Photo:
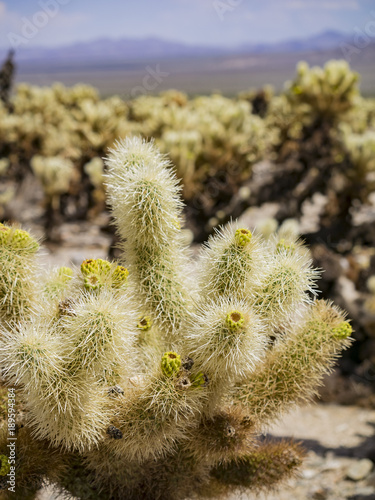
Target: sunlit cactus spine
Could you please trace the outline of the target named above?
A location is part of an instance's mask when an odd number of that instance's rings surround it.
[[[137,140],[129,140],[119,145],[116,151],[112,151],[107,161],[108,172],[107,177],[107,189],[109,197],[118,226],[118,232],[124,241],[124,249],[130,273],[134,275],[134,285],[137,290],[139,302],[145,306],[145,310],[172,340],[180,326],[189,304],[187,281],[188,275],[184,269],[187,260],[185,251],[181,243],[182,205],[179,195],[181,189],[167,159],[157,151],[151,143],[141,143]]]
[[[275,488],[279,482],[294,475],[305,453],[298,445],[287,441],[267,442],[257,439],[270,423],[297,402],[311,398],[325,373],[329,371],[340,352],[350,344],[351,327],[343,313],[327,302],[314,300],[316,275],[303,244],[285,235],[266,239],[232,222],[209,240],[194,270],[181,240],[182,210],[178,184],[167,161],[152,144],[133,137],[118,143],[108,156],[106,184],[120,236],[125,239],[123,263],[87,258],[78,269],[55,269],[44,279],[37,279],[36,267],[19,279],[37,282],[35,311],[25,316],[13,311],[17,325],[4,321],[0,343],[0,364],[5,382],[16,389],[20,410],[17,437],[20,454],[17,464],[17,485],[22,499],[33,495],[46,479],[80,499],[178,499],[204,497],[217,498],[238,487],[261,491]],[[8,250],[6,237],[1,240],[2,255],[6,255],[7,269],[18,266],[19,254]],[[6,422],[3,425],[0,454],[7,456]],[[3,274],[9,272],[1,267],[0,276],[6,290]]]

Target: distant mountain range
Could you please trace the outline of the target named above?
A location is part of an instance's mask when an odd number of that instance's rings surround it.
[[[56,47],[23,47],[16,51],[16,83],[25,82],[36,85],[50,85],[58,81],[70,86],[82,81],[97,88],[103,96],[118,94],[126,99],[132,97],[135,92],[158,93],[171,88],[182,90],[190,95],[208,94],[218,90],[226,95],[234,95],[238,92],[248,88],[260,88],[266,84],[272,84],[277,92],[282,90],[285,81],[293,77],[297,61],[304,60],[311,65],[324,65],[326,61],[346,57],[340,44],[347,42],[353,45],[352,36],[336,31],[327,31],[314,36],[298,39],[291,39],[276,43],[241,44],[235,47],[222,47],[206,45],[192,45],[155,38],[145,38],[141,39],[125,38],[117,39],[105,38]],[[375,40],[365,48],[356,51],[350,59],[350,66],[361,74],[361,90],[368,95],[375,95]],[[152,85],[152,91],[142,86],[144,81],[156,72],[159,76]],[[3,49],[0,53],[0,65],[7,51]]]
[[[315,51],[324,51],[339,47],[341,43],[348,40],[348,35],[332,30],[302,39],[290,39],[279,43],[261,44],[242,44],[238,46],[229,48],[205,45],[189,45],[184,43],[169,41],[158,38],[145,38],[141,39],[125,38],[117,39],[103,38],[87,42],[81,42],[63,46],[50,48],[44,47],[20,47],[17,51],[16,58],[18,62],[30,62],[72,65],[79,63],[118,62],[125,62],[174,58],[183,58],[248,54],[293,53]],[[1,48],[0,57],[4,58],[7,51]]]
[[[277,43],[267,44],[259,44],[255,45],[249,44],[242,45],[241,50],[243,52],[251,52],[259,54],[262,53],[290,53],[324,51],[340,47],[341,43],[349,41],[349,35],[333,30],[330,30],[305,38],[292,39]]]

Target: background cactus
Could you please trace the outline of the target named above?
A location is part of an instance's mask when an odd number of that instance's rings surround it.
[[[302,216],[302,205],[320,190],[331,199],[319,223],[335,235],[352,225],[351,210],[354,201],[349,184],[355,181],[361,193],[361,202],[366,204],[373,187],[362,179],[363,166],[358,170],[353,148],[354,136],[367,132],[366,154],[360,161],[369,163],[368,156],[375,115],[373,100],[361,97],[358,88],[358,75],[350,69],[345,61],[328,61],[324,67],[310,67],[303,62],[298,66],[295,78],[285,86],[285,90],[275,97],[267,86],[259,92],[243,92],[233,99],[217,94],[189,98],[185,93],[171,90],[158,96],[144,95],[127,102],[116,95],[102,100],[97,91],[88,85],[77,85],[71,88],[56,83],[49,88],[20,84],[11,98],[12,112],[0,102],[0,156],[9,162],[6,173],[0,173],[4,182],[3,206],[9,202],[10,194],[20,192],[23,183],[29,185],[34,163],[53,162],[65,165],[64,179],[70,178],[69,186],[54,204],[57,208],[51,212],[48,198],[54,182],[51,177],[45,178],[44,221],[48,239],[59,239],[58,225],[65,221],[96,217],[105,207],[103,176],[105,169],[100,159],[114,145],[115,139],[138,134],[145,138],[153,137],[161,151],[170,155],[178,178],[183,179],[183,195],[186,201],[185,213],[188,227],[192,230],[196,241],[204,241],[215,225],[225,223],[252,205],[260,205],[269,201],[287,200],[276,217],[280,223],[286,218]],[[254,165],[264,160],[274,162],[265,180],[254,175]],[[3,219],[17,218],[17,204],[10,209],[5,206]],[[342,181],[347,175],[351,182],[343,185]]]
[[[181,237],[182,207],[177,180],[167,159],[152,144],[135,137],[118,143],[108,156],[106,182],[117,230],[124,241],[123,267],[100,259],[86,259],[79,270],[63,268],[39,277],[35,254],[38,244],[28,233],[1,225],[0,299],[5,312],[1,327],[0,362],[5,383],[16,387],[19,409],[17,477],[18,498],[31,498],[46,479],[79,498],[122,499],[168,499],[219,496],[239,486],[257,491],[270,489],[295,473],[304,455],[300,447],[287,441],[265,443],[258,437],[268,424],[299,401],[309,399],[342,350],[349,346],[351,329],[343,313],[331,304],[314,299],[316,276],[306,250],[299,242],[277,236],[267,240],[232,222],[208,240],[191,280],[192,267]],[[10,274],[18,273],[17,301],[10,300]],[[3,421],[0,455],[7,454],[6,425]]]
[[[300,62],[297,66],[297,74],[295,79],[291,83],[286,84],[289,98],[293,101],[305,103],[311,106],[312,113],[325,119],[332,120],[336,120],[341,115],[350,109],[358,95],[357,83],[359,76],[357,73],[351,71],[347,62],[343,60],[333,60],[327,62],[323,68],[317,66],[310,68],[306,62]]]
[[[14,50],[9,50],[7,57],[2,66],[0,72],[0,99],[10,111],[12,108],[10,101],[10,94],[13,83],[14,75],[15,71],[14,56]]]

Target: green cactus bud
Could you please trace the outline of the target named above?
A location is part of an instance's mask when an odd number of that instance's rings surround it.
[[[242,313],[236,310],[233,310],[227,314],[226,321],[227,326],[232,330],[236,330],[240,329],[243,325],[244,321],[244,317]]]
[[[57,269],[53,269],[45,276],[44,291],[44,296],[48,299],[56,299],[59,301],[63,301],[66,295],[73,278],[73,270],[68,267],[61,267]]]
[[[112,286],[117,289],[122,287],[127,281],[128,276],[129,272],[125,267],[121,266],[117,266],[114,271],[113,274],[113,279]]]
[[[0,455],[0,476],[6,476],[10,471],[10,465],[8,457],[4,455]]]
[[[9,231],[10,233],[10,228],[7,227],[2,224],[0,226],[0,245],[5,245],[7,242],[8,236]]]
[[[87,259],[81,263],[81,271],[83,275],[88,275],[86,274],[94,273],[98,271],[97,263],[96,260],[92,259]]]
[[[292,253],[294,252],[296,248],[294,244],[292,243],[287,243],[284,238],[283,238],[279,240],[276,246],[276,251],[279,252],[286,251]]]
[[[202,372],[198,372],[192,380],[192,387],[200,387],[202,388],[207,386],[209,382],[207,375]]]
[[[333,332],[334,337],[338,338],[339,339],[345,339],[349,337],[352,333],[352,327],[348,321],[342,321],[338,326],[334,328],[332,334]]]
[[[170,377],[174,375],[175,374],[177,374],[180,369],[181,365],[181,356],[174,352],[166,352],[163,356],[161,361],[161,365],[162,371],[166,376]]]
[[[102,259],[96,259],[97,264],[98,266],[99,272],[107,274],[111,269],[111,265],[110,262],[107,261]]]
[[[58,276],[65,285],[67,283],[72,279],[73,275],[73,271],[71,268],[67,267],[60,267],[58,270]]]
[[[111,264],[109,262],[102,259],[86,259],[81,265],[81,271],[83,275],[102,273],[104,273],[105,274],[109,272],[111,268]]]
[[[87,290],[96,290],[100,288],[102,284],[100,277],[96,274],[88,274],[84,279],[84,285]]]
[[[137,328],[143,330],[143,331],[147,331],[151,329],[152,323],[151,318],[147,316],[143,316],[137,324]]]
[[[10,248],[16,250],[26,250],[31,253],[35,253],[39,248],[39,244],[27,231],[19,229],[13,229],[2,224],[0,227],[0,244],[5,245]]]
[[[241,246],[245,246],[247,243],[251,241],[252,235],[251,231],[247,229],[241,228],[236,230],[235,234],[235,238],[237,245]]]
[[[28,232],[20,229],[16,229],[13,234],[12,237],[11,243],[13,248],[18,249],[31,248],[36,251],[38,248],[38,243],[32,238]]]

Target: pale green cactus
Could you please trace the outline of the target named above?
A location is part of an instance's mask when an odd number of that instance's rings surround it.
[[[351,70],[347,62],[343,60],[332,60],[327,62],[323,68],[317,66],[310,68],[306,62],[302,61],[297,66],[297,73],[295,79],[287,85],[288,96],[292,102],[303,103],[310,105],[313,114],[323,117],[336,119],[341,115],[351,109],[355,103],[356,99],[359,95],[357,82],[358,82],[359,75]]]
[[[25,317],[30,313],[34,300],[34,293],[37,287],[36,279],[37,261],[36,256],[39,246],[38,241],[25,231],[8,225],[0,224],[0,243],[1,247],[0,258],[1,267],[0,280],[0,320],[15,320]]]
[[[350,175],[370,183],[373,185],[374,181],[370,179],[370,175],[375,173],[375,161],[374,157],[375,153],[375,130],[367,130],[363,133],[360,134],[352,133],[348,126],[343,126],[341,129],[342,133],[341,138],[343,147],[348,153],[354,168]]]
[[[98,259],[86,259],[78,269],[61,268],[39,277],[35,255],[38,245],[28,233],[6,226],[0,226],[0,300],[2,315],[0,346],[0,365],[5,382],[16,389],[21,427],[17,431],[18,459],[15,467],[20,498],[32,498],[45,479],[79,499],[179,499],[210,495],[216,498],[239,485],[257,491],[274,488],[277,483],[293,475],[304,454],[299,446],[289,442],[265,443],[256,438],[272,421],[298,402],[311,397],[343,348],[349,347],[351,328],[343,313],[330,304],[314,300],[316,271],[312,269],[307,250],[288,233],[267,240],[234,222],[219,230],[204,248],[191,280],[192,266],[183,245],[180,188],[167,160],[151,143],[133,137],[120,142],[107,158],[106,184],[118,230],[124,241],[123,264]],[[7,429],[4,421],[0,441],[0,454],[7,456]]]
[[[40,181],[47,196],[52,197],[61,195],[69,191],[70,184],[74,176],[74,166],[71,161],[60,157],[50,157],[34,156],[31,162],[31,165],[36,176]]]
[[[368,295],[364,303],[364,308],[365,312],[371,315],[375,315],[375,275],[373,275],[368,278],[367,283]]]
[[[54,298],[58,297],[63,298],[63,297],[70,285],[74,274],[73,270],[71,268],[63,266],[55,270],[52,270],[46,278],[45,286],[44,291],[46,298]]]
[[[89,177],[92,184],[98,189],[102,188],[104,179],[103,177],[104,169],[104,164],[102,158],[96,157],[89,162],[84,165],[84,169]]]
[[[0,175],[5,175],[10,166],[10,162],[8,158],[0,158]]]

